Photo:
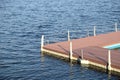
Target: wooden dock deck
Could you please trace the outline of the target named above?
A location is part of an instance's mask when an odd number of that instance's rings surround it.
[[[96,36],[86,37],[87,38],[74,39],[70,41],[67,41],[61,42],[45,45],[41,48],[42,53],[43,52],[47,52],[47,53],[59,56],[59,57],[70,58],[70,42],[72,42],[72,60],[76,60],[77,62],[79,59],[82,64],[86,64],[95,66],[100,67],[104,69],[108,69],[109,71],[112,71],[120,74],[120,53],[119,51],[111,50],[110,56],[109,56],[108,57],[108,52],[109,50],[105,48],[102,47],[106,46],[120,43],[120,31],[116,32],[113,32],[105,34],[101,34]],[[109,58],[110,57],[110,58],[111,59],[109,63]],[[109,67],[110,64],[110,69],[107,68],[109,68]]]

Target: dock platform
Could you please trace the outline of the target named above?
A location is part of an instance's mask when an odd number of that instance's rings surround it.
[[[120,42],[120,31],[116,32],[113,32],[105,34],[101,34],[96,36],[85,37],[87,38],[74,39],[70,41],[59,42],[51,44],[43,45],[42,43],[41,50],[41,51],[49,54],[55,55],[57,56],[66,58],[72,60],[78,61],[82,64],[92,65],[96,67],[99,67],[103,69],[107,70],[112,73],[115,74],[119,75],[120,77],[120,51],[114,50],[110,50],[106,48],[103,47],[115,44],[119,44]],[[72,46],[71,44],[72,42]]]

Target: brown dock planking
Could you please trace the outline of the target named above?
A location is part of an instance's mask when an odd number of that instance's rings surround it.
[[[81,56],[81,54],[80,50],[82,49],[84,53],[83,56],[84,59],[92,62],[106,66],[108,65],[108,49],[102,48],[105,46],[111,45],[115,44],[120,43],[120,31],[116,32],[113,32],[105,34],[101,34],[96,36],[87,37],[85,38],[75,39],[71,40],[72,44],[72,47],[73,57],[78,58],[82,57]],[[69,56],[70,50],[70,41],[63,41],[65,42],[61,42],[45,45],[44,44],[42,51],[45,52],[46,52],[46,50],[58,53],[59,54],[63,54]],[[118,73],[120,70],[120,53],[119,51],[111,50],[111,67],[119,70]]]

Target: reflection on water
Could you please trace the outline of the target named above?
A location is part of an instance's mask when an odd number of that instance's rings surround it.
[[[73,74],[73,68],[72,70],[73,65],[71,61],[70,63],[69,66],[70,64],[69,73],[69,79],[71,80],[75,77],[73,77],[74,72]]]
[[[41,57],[40,60],[42,62],[44,62],[44,55],[42,51],[40,54]]]

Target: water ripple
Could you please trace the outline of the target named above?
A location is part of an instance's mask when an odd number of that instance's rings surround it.
[[[119,30],[120,17],[119,12],[120,14],[120,9],[119,0],[115,0],[111,1],[107,0],[53,0],[20,0],[0,0],[0,53],[0,80],[54,80],[80,80],[78,79],[85,80],[115,80],[119,79],[119,77],[100,72],[86,68],[76,64],[72,65],[72,66],[67,62],[51,57],[44,55],[43,56],[40,52],[40,41],[41,35],[45,35],[45,41],[46,43],[50,43],[67,40],[67,32],[68,30],[73,31],[70,34],[72,39],[84,37],[88,36],[87,35],[87,34],[88,29],[91,37],[93,34],[93,26],[97,25],[96,30],[97,28],[97,34],[105,33],[109,32],[114,31],[114,23],[117,22]],[[79,32],[73,32],[77,31]]]

